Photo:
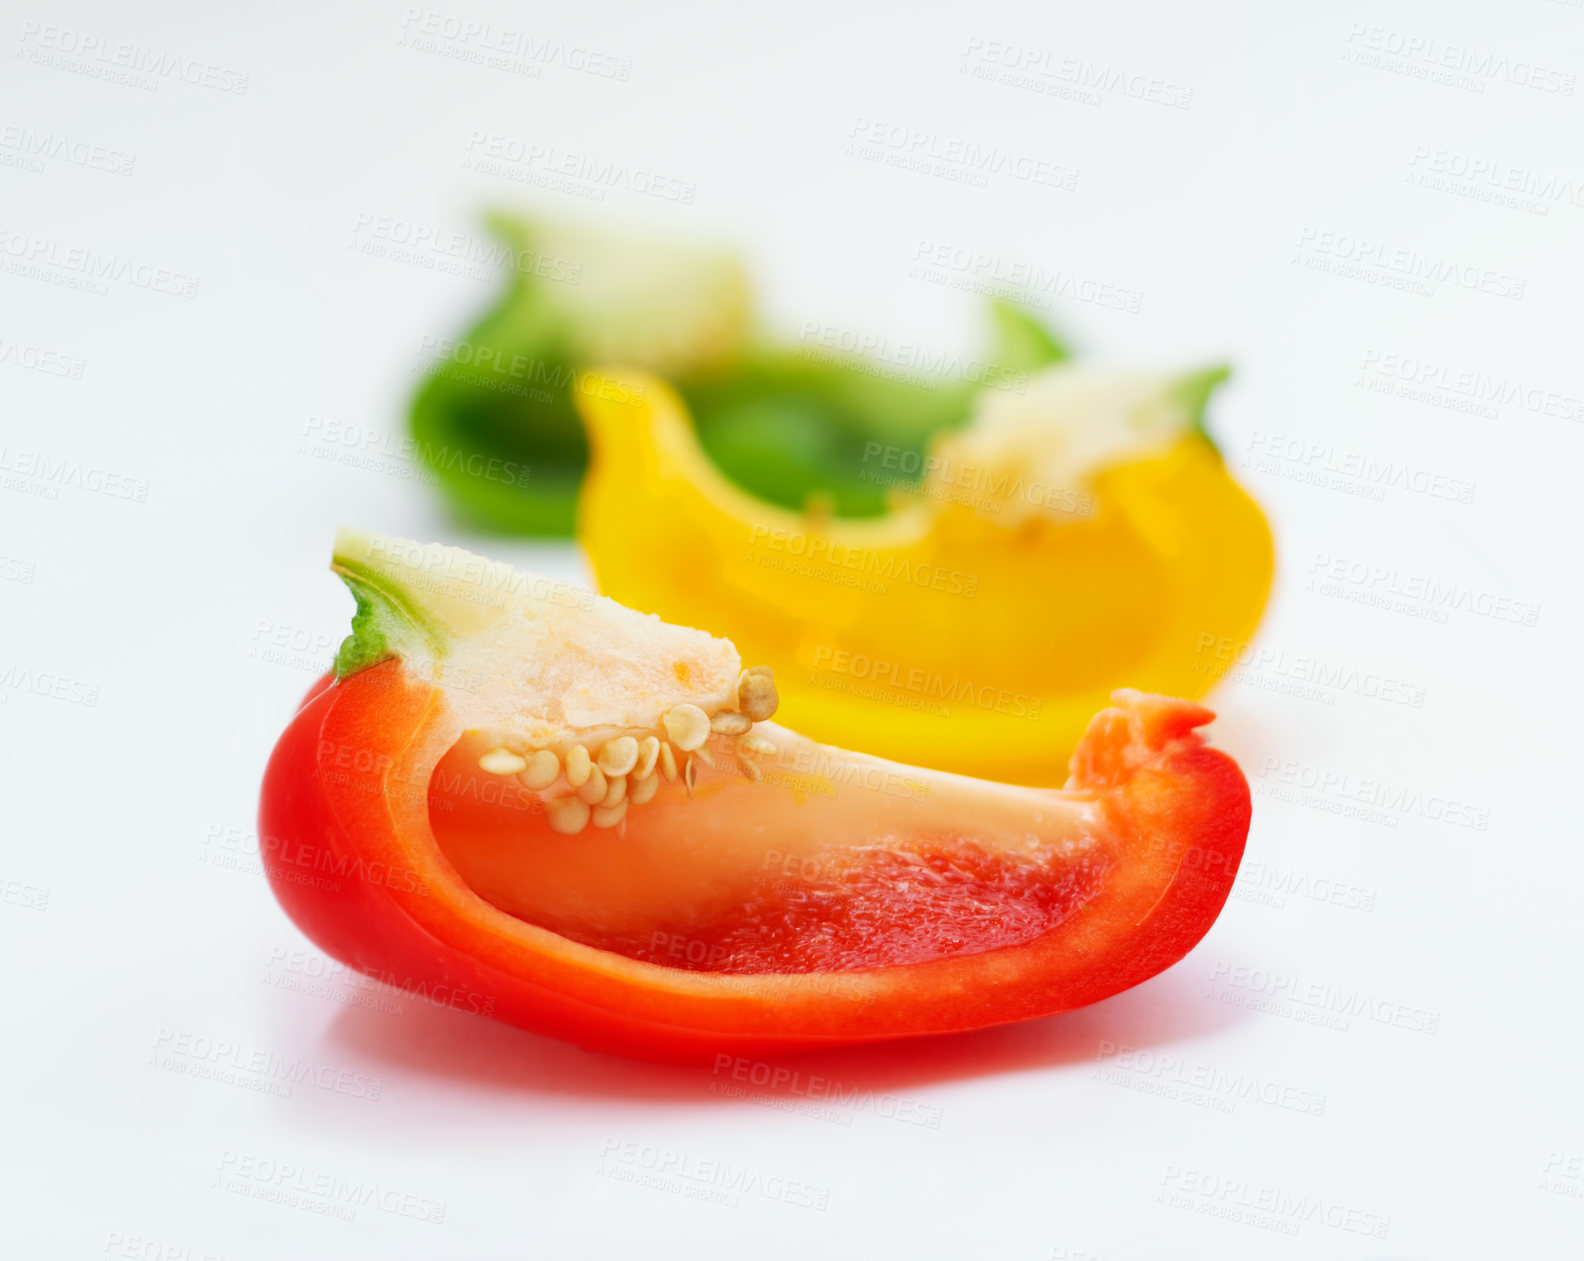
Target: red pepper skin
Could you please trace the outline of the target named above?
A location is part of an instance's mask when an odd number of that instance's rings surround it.
[[[351,967],[435,1001],[599,1050],[664,1062],[706,1062],[720,1054],[750,1057],[971,1029],[1039,1017],[1084,1006],[1136,985],[1178,961],[1207,932],[1228,897],[1243,850],[1251,813],[1248,786],[1236,764],[1192,732],[1210,713],[1186,702],[1146,697],[1130,716],[1105,710],[1073,759],[1079,783],[1103,792],[1119,855],[1103,890],[1084,909],[1032,941],[982,953],[864,971],[810,974],[729,974],[671,969],[585,946],[499,911],[465,886],[437,846],[427,822],[427,775],[438,755],[429,736],[444,696],[393,659],[312,691],[271,755],[263,783],[260,824],[264,862],[274,893],[297,926],[328,954]]]

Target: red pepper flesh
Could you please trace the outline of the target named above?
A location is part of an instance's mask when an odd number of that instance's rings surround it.
[[[1066,790],[1011,788],[933,774],[924,803],[868,790],[861,808],[844,796],[811,805],[822,827],[849,817],[865,836],[845,838],[834,859],[771,861],[738,904],[704,919],[684,900],[665,906],[667,878],[709,886],[713,860],[707,845],[688,850],[688,818],[753,830],[752,794],[771,785],[701,785],[697,800],[677,799],[674,829],[646,842],[636,813],[620,841],[640,855],[644,844],[674,846],[674,871],[655,879],[577,887],[625,870],[617,841],[552,835],[531,799],[494,800],[466,775],[437,773],[457,762],[445,691],[393,658],[314,687],[276,746],[264,778],[260,822],[264,863],[275,894],[296,925],[333,958],[388,983],[584,1047],[653,1060],[699,1063],[722,1053],[750,1057],[987,1027],[1072,1010],[1135,986],[1181,959],[1209,930],[1229,894],[1243,850],[1251,813],[1249,789],[1234,760],[1205,744],[1196,730],[1214,716],[1193,703],[1127,691],[1095,718],[1074,757]],[[978,833],[1016,831],[1019,811],[1027,813],[1029,852],[1015,856]],[[1052,819],[1083,809],[1082,836],[1057,844]],[[797,807],[778,806],[773,826],[796,827]]]

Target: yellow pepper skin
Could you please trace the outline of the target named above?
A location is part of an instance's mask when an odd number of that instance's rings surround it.
[[[578,533],[603,592],[627,605],[730,638],[744,658],[774,667],[784,721],[816,739],[950,772],[1034,785],[1060,784],[1089,718],[1120,685],[1182,697],[1200,697],[1217,678],[1216,644],[1249,639],[1263,610],[1273,571],[1269,525],[1202,433],[1186,426],[1145,455],[1096,469],[1079,512],[986,513],[973,493],[912,496],[885,518],[846,519],[792,511],[756,499],[725,478],[703,453],[679,398],[665,383],[625,371],[584,378],[577,396],[593,452],[578,508]]]

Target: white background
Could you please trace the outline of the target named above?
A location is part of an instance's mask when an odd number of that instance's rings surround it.
[[[5,4],[0,92],[0,382],[6,483],[0,494],[4,959],[4,1252],[15,1257],[606,1257],[865,1256],[1050,1258],[1579,1256],[1584,1230],[1584,1089],[1578,1072],[1580,403],[1579,329],[1584,6],[1563,3],[1012,5],[860,13],[861,6],[507,6],[472,0],[442,14],[533,38],[510,70],[470,62],[466,36],[420,46],[408,6]],[[1096,1008],[1023,1027],[805,1061],[857,1100],[821,1106],[794,1092],[725,1100],[720,1076],[608,1059],[334,977],[274,904],[253,857],[256,786],[271,743],[344,630],[351,601],[324,568],[336,522],[472,544],[561,575],[583,574],[574,549],[469,539],[396,454],[359,468],[305,439],[333,420],[398,451],[424,339],[459,334],[497,284],[358,252],[382,216],[434,232],[473,231],[487,203],[667,226],[739,242],[786,337],[813,321],[942,349],[975,344],[982,299],[908,274],[924,241],[1143,293],[1136,314],[1061,296],[1048,312],[1091,353],[1153,365],[1229,356],[1239,373],[1212,413],[1225,448],[1274,520],[1281,568],[1254,665],[1216,690],[1214,738],[1241,759],[1257,795],[1245,877],[1208,940],[1168,974]],[[601,203],[471,170],[473,135],[495,133],[687,182],[690,206],[610,187]],[[865,160],[848,150],[861,119],[1077,168],[1073,190],[997,175],[984,188]],[[746,1192],[733,1207],[622,1180],[624,1143],[819,1187],[823,1210]],[[261,1054],[349,1073],[366,1097],[298,1084],[284,1097],[198,1075]],[[57,45],[86,37],[200,68],[146,90],[89,74]],[[191,299],[113,278],[101,293],[67,287],[76,248],[199,280]],[[277,1179],[376,1184],[393,1195],[345,1220],[275,1199]],[[1052,94],[1067,63],[1192,90],[1183,109],[1102,87],[1091,102]],[[97,146],[135,159],[124,176],[57,154],[34,170],[25,135]],[[998,40],[1036,57],[1021,86],[971,76]],[[1348,672],[1318,695],[1290,694],[1316,657]],[[1395,267],[1453,268],[1428,294],[1394,287]],[[1454,603],[1367,601],[1434,582]],[[1411,471],[1408,482],[1335,473],[1350,463]],[[1428,78],[1440,57],[1461,59],[1463,83]],[[40,456],[83,474],[65,485],[37,472]],[[569,67],[591,53],[626,80]],[[1380,374],[1395,355],[1417,397]],[[1339,275],[1366,248],[1380,270]],[[1318,798],[1283,785],[1330,777]]]

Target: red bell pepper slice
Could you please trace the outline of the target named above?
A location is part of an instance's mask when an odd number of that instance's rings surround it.
[[[402,656],[395,654],[317,684],[279,741],[264,777],[260,824],[266,870],[276,895],[295,923],[332,957],[395,986],[590,1048],[656,1060],[701,1061],[720,1054],[761,1057],[801,1050],[980,1028],[1079,1008],[1138,984],[1179,960],[1210,928],[1232,888],[1250,821],[1250,793],[1238,766],[1195,731],[1214,715],[1193,703],[1124,691],[1090,723],[1063,790],[1012,787],[902,767],[810,744],[763,723],[778,751],[751,777],[717,754],[690,786],[667,784],[614,830],[565,835],[551,829],[542,794],[478,769],[479,738],[460,727],[445,676]]]

